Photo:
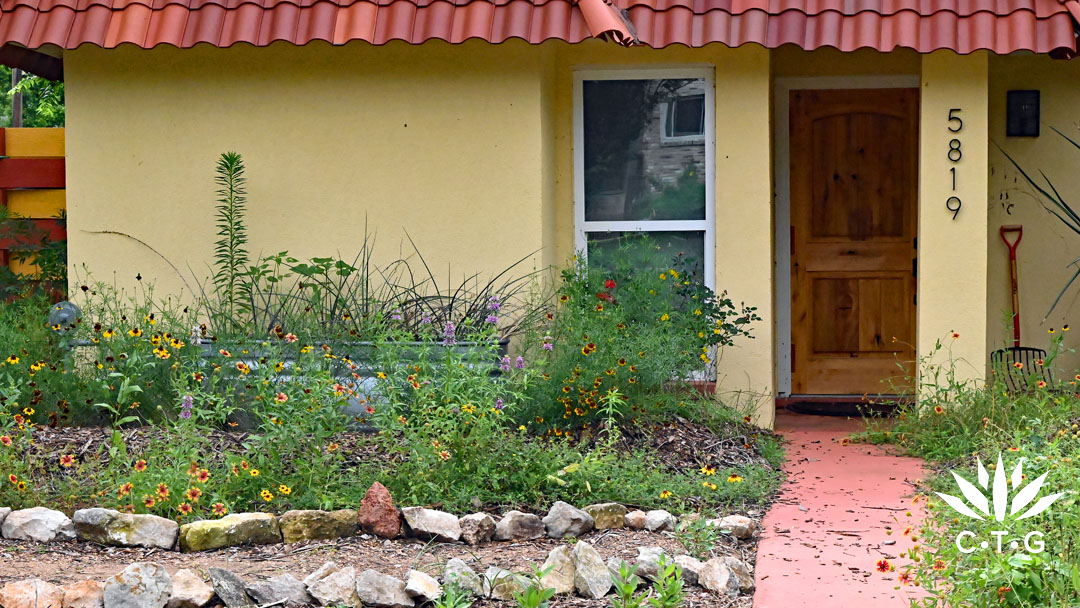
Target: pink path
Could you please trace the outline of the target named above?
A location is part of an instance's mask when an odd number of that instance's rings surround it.
[[[844,418],[802,415],[778,411],[776,429],[788,442],[785,469],[789,476],[779,498],[764,518],[755,571],[757,589],[754,599],[755,608],[835,608],[906,607],[918,589],[898,584],[899,569],[886,575],[875,571],[875,563],[883,557],[898,566],[908,562],[898,556],[914,543],[903,533],[907,526],[917,527],[922,509],[910,505],[914,492],[912,482],[922,476],[922,460],[890,455],[882,448],[857,444],[842,445],[842,438],[862,428],[861,422]]]

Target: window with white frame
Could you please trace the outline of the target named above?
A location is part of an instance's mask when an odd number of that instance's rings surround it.
[[[585,253],[590,265],[605,266],[612,256],[634,255],[635,265],[667,267],[677,255],[688,261],[708,285],[713,287],[713,170],[713,87],[711,71],[702,69],[582,71],[575,73],[575,201],[577,249]]]

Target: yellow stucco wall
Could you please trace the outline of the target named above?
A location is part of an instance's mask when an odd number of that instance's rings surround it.
[[[337,254],[355,256],[366,226],[377,231],[381,260],[397,257],[406,229],[441,278],[497,270],[544,247],[543,203],[552,197],[543,184],[554,159],[550,138],[542,133],[541,53],[525,44],[467,44],[456,47],[437,42],[422,46],[391,44],[377,48],[361,44],[290,46],[139,50],[127,46],[107,51],[87,45],[66,55],[68,119],[67,144],[71,261],[87,264],[97,279],[129,284],[137,272],[156,279],[160,290],[176,291],[182,283],[166,262],[134,239],[143,241],[181,270],[206,275],[214,238],[214,164],[219,153],[232,149],[243,154],[247,165],[249,251],[269,253],[287,249],[299,257]],[[93,232],[117,231],[131,237]]]
[[[1007,249],[997,231],[1002,224],[1021,224],[1025,231],[1018,252],[1019,293],[1022,345],[1049,349],[1051,328],[1059,329],[1068,322],[1080,327],[1080,283],[1074,285],[1051,315],[1044,320],[1052,303],[1075,269],[1069,266],[1080,254],[1080,238],[1044,209],[1039,198],[997,148],[991,145],[989,158],[988,225],[989,314],[987,328],[987,341],[991,349],[1011,344],[1012,326],[1006,320],[1011,310]],[[990,112],[990,138],[1032,174],[1043,171],[1065,199],[1077,209],[1080,201],[1076,194],[1080,188],[1080,151],[1049,129],[1055,127],[1075,140],[1080,136],[1080,66],[1077,62],[1056,60],[1043,56],[991,57],[989,94]],[[1005,136],[1006,91],[1018,89],[1035,89],[1041,92],[1041,135],[1036,138]],[[1071,376],[1080,365],[1078,354],[1065,352],[1055,367]],[[1075,338],[1068,334],[1065,345],[1075,346]]]
[[[984,53],[961,56],[944,50],[923,56],[920,110],[920,183],[918,263],[917,354],[921,357],[930,355],[939,339],[957,362],[956,371],[959,380],[984,378],[987,352],[985,335],[987,279],[985,259],[987,248],[987,212],[983,203],[987,196],[987,164],[988,130],[987,85],[988,56]],[[955,214],[946,208],[947,199],[953,195],[961,200],[960,212]],[[947,121],[953,108],[964,123],[958,132],[949,131],[958,124]],[[960,151],[951,162],[949,154],[953,139],[958,140]],[[952,183],[952,167],[956,170],[956,188]],[[936,360],[944,362],[947,356],[944,351]]]

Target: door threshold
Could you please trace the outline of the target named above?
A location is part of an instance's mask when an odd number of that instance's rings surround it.
[[[870,396],[843,394],[833,395],[813,394],[815,395],[793,395],[776,399],[776,409],[801,414],[852,417],[875,416],[891,416],[901,405],[912,401],[909,397],[894,395],[880,395]]]

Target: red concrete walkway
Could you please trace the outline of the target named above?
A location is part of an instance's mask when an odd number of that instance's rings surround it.
[[[899,570],[884,574],[877,572],[874,564],[883,557],[898,566],[907,562],[898,556],[914,543],[903,532],[908,525],[916,527],[922,510],[911,505],[913,490],[911,482],[922,476],[922,460],[892,456],[879,447],[855,444],[843,445],[840,440],[863,427],[858,420],[796,414],[778,411],[776,428],[788,441],[786,470],[789,477],[776,504],[768,512],[763,523],[755,575],[757,587],[753,604],[757,608],[835,608],[906,607],[918,588],[899,585]]]

